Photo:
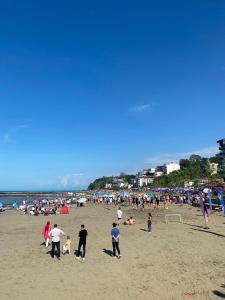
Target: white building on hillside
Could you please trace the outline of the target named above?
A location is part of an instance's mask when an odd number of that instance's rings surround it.
[[[218,173],[218,164],[216,163],[210,163],[210,167],[211,175],[214,175]]]
[[[125,187],[125,183],[124,183],[123,179],[119,178],[114,178],[112,182],[112,187],[117,188],[121,188]]]
[[[177,163],[169,163],[164,165],[165,167],[165,174],[167,175],[171,173],[172,172],[180,170],[180,165]]]
[[[106,183],[105,188],[106,189],[111,189],[112,187],[112,183]]]
[[[139,187],[146,186],[150,183],[152,183],[154,179],[152,176],[141,175],[143,176],[139,176],[138,179],[138,185]]]

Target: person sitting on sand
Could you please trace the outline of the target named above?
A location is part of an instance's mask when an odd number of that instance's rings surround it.
[[[125,225],[129,225],[129,219],[130,221],[129,217],[126,221],[125,220],[123,224]]]
[[[72,241],[70,240],[70,236],[67,236],[67,240],[65,244],[63,245],[63,249],[62,253],[64,254],[68,253],[69,255],[71,251],[70,248],[71,250],[71,245]]]
[[[134,217],[130,217],[129,221],[129,225],[134,225],[136,223],[135,219],[132,218]]]
[[[123,224],[126,225],[134,225],[136,222],[134,218],[132,217],[128,218],[126,221],[125,220]]]

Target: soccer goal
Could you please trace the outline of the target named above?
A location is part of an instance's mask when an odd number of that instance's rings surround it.
[[[183,220],[181,214],[166,214],[165,217],[165,221],[167,225],[169,222],[178,222],[183,223]]]

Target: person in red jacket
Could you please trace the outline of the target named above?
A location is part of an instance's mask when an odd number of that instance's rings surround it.
[[[42,231],[42,235],[45,241],[46,248],[47,246],[48,248],[49,240],[49,232],[50,232],[52,228],[49,220],[44,227]]]

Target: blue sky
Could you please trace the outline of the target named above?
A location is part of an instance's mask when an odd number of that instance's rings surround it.
[[[142,168],[153,166],[169,161],[176,161],[194,152],[207,156],[217,151],[216,140],[225,137],[225,124],[224,120],[225,106],[225,2],[212,0],[168,1],[61,1],[9,1],[1,1],[0,18],[0,102],[1,106],[0,131],[0,190],[76,189],[87,186],[90,181],[99,176],[117,174],[121,172],[136,172]]]

